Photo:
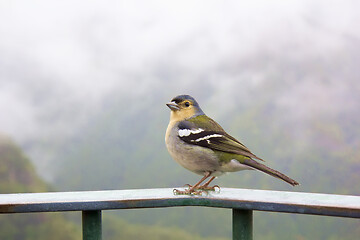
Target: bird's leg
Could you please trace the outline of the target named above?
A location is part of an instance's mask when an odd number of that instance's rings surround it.
[[[198,186],[206,179],[211,175],[211,172],[206,172],[206,173],[203,178],[201,178],[199,182],[198,182],[194,185],[193,186],[189,185],[189,189],[186,189],[183,191],[176,189],[175,189],[172,191],[176,194],[201,194],[202,191],[198,192],[194,191],[197,189],[199,189],[199,187]]]
[[[214,175],[213,177],[210,178],[212,179],[210,179],[205,183],[202,185],[197,187],[197,189],[208,190],[212,190],[215,186],[213,187],[208,187],[208,186],[212,180],[213,181],[215,179]],[[186,186],[190,188],[193,186],[189,184],[185,184],[184,187]],[[216,184],[216,187],[220,187],[218,186]]]
[[[211,190],[215,191],[215,188],[221,189],[220,188],[218,185],[216,185],[209,187],[210,182],[211,182],[217,177],[213,176],[207,181],[207,182],[202,185],[198,187],[198,189],[205,190]]]

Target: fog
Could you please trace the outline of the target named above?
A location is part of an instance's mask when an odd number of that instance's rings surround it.
[[[358,112],[359,74],[358,68],[359,64],[360,16],[358,12],[360,5],[358,1],[229,1],[223,2],[213,1],[28,1],[13,0],[0,2],[0,132],[12,136],[37,161],[37,165],[51,157],[51,152],[42,152],[35,144],[39,139],[53,144],[65,140],[94,113],[100,108],[108,95],[129,95],[133,106],[144,104],[144,96],[150,97],[154,94],[161,94],[159,107],[176,94],[188,93],[200,98],[209,106],[220,100],[228,103],[225,108],[217,109],[211,108],[213,114],[221,115],[238,104],[233,100],[247,102],[260,86],[265,86],[269,74],[281,75],[289,69],[297,69],[302,72],[304,81],[294,86],[286,86],[286,91],[273,102],[289,110],[289,118],[298,119],[311,116],[307,113],[338,114],[338,108]],[[306,72],[308,68],[324,73],[327,79],[321,79]],[[290,71],[285,76],[297,78],[296,73]]]

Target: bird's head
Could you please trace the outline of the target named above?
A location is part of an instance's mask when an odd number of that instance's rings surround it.
[[[196,100],[192,97],[188,95],[180,95],[173,98],[169,103],[165,104],[171,109],[171,119],[177,121],[181,121],[195,116],[202,115],[204,114]]]

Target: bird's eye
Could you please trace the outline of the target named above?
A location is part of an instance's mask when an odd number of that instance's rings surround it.
[[[189,102],[185,102],[185,106],[188,107],[190,106],[190,103]]]

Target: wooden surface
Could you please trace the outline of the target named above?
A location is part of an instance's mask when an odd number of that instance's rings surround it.
[[[137,208],[171,207],[182,206],[201,206],[223,208],[233,208],[249,210],[254,210],[308,214],[360,218],[360,196],[339,195],[293,192],[223,188],[220,191],[204,193],[201,195],[174,195],[171,187],[158,189],[119,190],[99,191],[65,192],[31,193],[13,194],[0,194],[0,213],[50,212],[61,211],[78,211]]]

